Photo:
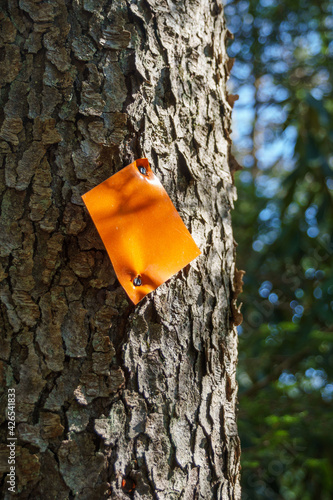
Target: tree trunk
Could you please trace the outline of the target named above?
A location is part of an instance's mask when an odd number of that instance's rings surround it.
[[[15,489],[20,498],[47,499],[239,499],[239,443],[236,424],[236,381],[237,337],[234,325],[239,315],[235,305],[234,250],[230,214],[235,194],[230,167],[230,129],[231,111],[226,92],[228,65],[225,43],[227,33],[221,5],[214,0],[193,0],[173,2],[169,0],[81,0],[70,2],[63,0],[9,0],[1,15],[1,149],[2,157],[1,180],[0,277],[2,346],[1,353],[2,421],[1,471],[4,476],[2,498],[8,498],[8,441],[7,388],[15,389],[16,405]],[[81,195],[136,159],[147,156],[203,254],[135,307],[119,285],[104,247],[82,202]]]

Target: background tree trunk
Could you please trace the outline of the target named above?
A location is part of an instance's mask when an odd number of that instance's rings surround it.
[[[53,1],[9,0],[1,15],[1,151],[1,328],[4,333],[1,352],[1,387],[16,388],[17,488],[20,498],[47,499],[216,499],[239,499],[239,444],[235,419],[237,338],[233,324],[240,316],[234,304],[238,285],[234,285],[234,249],[230,213],[235,194],[229,163],[231,109],[225,92],[229,65],[225,47],[226,31],[221,5],[215,1],[195,0],[174,3],[169,0],[108,1],[104,0]],[[117,281],[104,247],[82,202],[81,195],[135,159],[146,155],[202,251],[202,255],[134,308]],[[8,471],[7,455],[6,389],[2,396],[2,474]],[[7,485],[3,483],[3,498],[8,498]]]

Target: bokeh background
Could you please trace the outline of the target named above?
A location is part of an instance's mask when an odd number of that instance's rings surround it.
[[[244,291],[242,295],[244,322],[239,328],[239,408],[238,421],[242,447],[242,477],[243,499],[328,500],[333,498],[333,262],[333,91],[333,1],[277,0],[225,1],[225,12],[229,29],[235,35],[228,48],[229,56],[235,58],[228,90],[240,96],[234,107],[233,148],[236,159],[244,168],[235,175],[239,199],[233,214],[235,238],[238,243],[238,268],[246,270]]]

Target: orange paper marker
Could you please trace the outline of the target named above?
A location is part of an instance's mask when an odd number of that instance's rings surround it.
[[[183,222],[164,188],[152,171],[146,158],[142,158],[135,161],[82,196],[84,202],[101,237],[108,253],[119,281],[132,301],[136,304],[146,295],[154,290],[194,259],[201,253]]]

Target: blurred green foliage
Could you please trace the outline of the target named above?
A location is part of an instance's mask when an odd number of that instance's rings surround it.
[[[238,268],[246,270],[244,292],[240,297],[243,304],[244,323],[239,327],[239,430],[242,443],[242,479],[243,499],[329,500],[333,498],[333,279],[333,74],[333,1],[295,0],[281,2],[274,0],[227,1],[225,10],[228,26],[234,37],[228,49],[229,56],[236,58],[230,82],[231,92],[241,96],[234,109],[234,154],[244,169],[235,175],[239,200],[233,215],[235,237],[238,243]]]

